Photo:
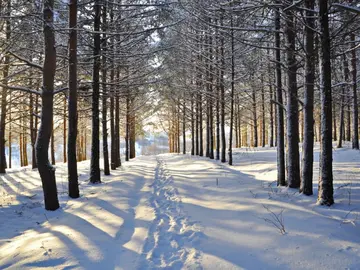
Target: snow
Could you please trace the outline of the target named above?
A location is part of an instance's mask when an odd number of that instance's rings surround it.
[[[316,205],[317,181],[314,181],[314,196],[307,197],[292,189],[276,187],[276,150],[272,148],[243,149],[234,150],[234,167],[204,158],[187,155],[165,154],[154,156],[142,156],[124,164],[124,167],[103,178],[103,185],[88,185],[88,161],[79,163],[81,199],[73,200],[68,198],[66,192],[67,184],[64,164],[58,164],[56,172],[61,209],[53,212],[43,210],[41,183],[37,172],[27,168],[11,169],[7,175],[0,175],[0,269],[162,269],[360,269],[360,152],[347,148],[334,150],[335,205],[330,208]],[[280,217],[281,210],[285,232],[283,235],[272,223],[274,217]],[[318,147],[315,153],[315,180],[318,172]]]

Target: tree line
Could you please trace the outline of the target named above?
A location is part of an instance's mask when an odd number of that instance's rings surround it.
[[[69,197],[74,198],[79,197],[77,162],[88,158],[87,144],[91,144],[90,155],[90,183],[101,183],[100,160],[101,151],[105,176],[121,166],[120,143],[120,133],[124,134],[126,147],[124,155],[126,161],[135,157],[135,138],[141,129],[142,119],[147,113],[151,97],[148,88],[159,80],[156,75],[158,68],[151,62],[156,52],[163,49],[157,45],[154,35],[157,29],[163,28],[160,9],[169,5],[165,3],[144,4],[140,1],[82,1],[72,0],[68,2],[50,0],[38,1],[7,0],[0,2],[1,32],[0,39],[1,57],[0,62],[2,74],[1,78],[0,161],[0,173],[5,173],[12,165],[12,145],[20,147],[21,165],[28,166],[27,149],[28,140],[31,145],[31,161],[33,169],[37,168],[41,177],[45,201],[45,209],[52,210],[59,208],[54,167],[56,150],[55,133],[62,133],[62,143],[63,161],[68,163]],[[6,146],[8,150],[8,161],[5,154]]]
[[[257,1],[182,0],[126,1],[95,0],[91,1],[71,0],[67,3],[50,0],[37,1],[1,0],[0,4],[1,96],[0,139],[0,173],[11,167],[12,143],[20,148],[21,165],[26,166],[31,158],[32,167],[38,169],[42,180],[46,209],[53,210],[59,208],[54,167],[56,149],[55,134],[62,133],[63,159],[68,165],[69,197],[79,198],[77,162],[86,159],[90,143],[90,183],[101,183],[100,156],[102,152],[104,175],[121,166],[120,143],[121,133],[125,138],[125,161],[135,157],[135,141],[145,115],[154,114],[168,135],[170,152],[186,153],[189,148],[191,155],[204,156],[233,164],[233,148],[248,146],[277,147],[277,185],[295,188],[307,195],[313,195],[313,183],[314,143],[320,142],[320,165],[318,203],[326,205],[334,204],[333,191],[332,154],[333,141],[337,141],[337,147],[342,147],[344,141],[351,141],[352,148],[359,149],[358,106],[357,102],[359,23],[359,6],[351,0],[336,1],[320,0],[289,1],[285,0]],[[27,144],[31,145],[31,157],[27,157]],[[6,146],[9,150],[7,161],[5,153]]]
[[[358,61],[359,5],[352,1],[284,1],[179,1],[178,10],[174,9],[173,16],[183,19],[182,23],[166,31],[164,39],[174,48],[164,53],[164,62],[167,67],[168,86],[163,87],[163,96],[167,101],[164,116],[168,121],[170,152],[186,152],[186,131],[191,134],[191,154],[233,163],[232,147],[251,146],[277,146],[277,184],[297,189],[305,195],[313,195],[313,185],[314,143],[320,143],[318,203],[329,206],[334,203],[332,158],[333,140],[340,149],[345,141],[351,141],[352,149],[359,149],[359,138],[357,90],[358,75],[357,70]]]

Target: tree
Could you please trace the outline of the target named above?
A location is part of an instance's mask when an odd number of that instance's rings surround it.
[[[330,206],[334,203],[333,192],[333,179],[332,156],[332,118],[331,73],[331,64],[329,27],[328,10],[328,0],[318,0],[319,12],[320,36],[320,40],[321,44],[320,49],[320,82],[321,104],[321,137],[320,168],[318,198],[318,204]]]
[[[294,16],[291,9],[287,6],[285,13],[285,20],[286,28],[285,26],[286,44],[287,80],[288,85],[287,116],[287,142],[288,146],[287,163],[288,186],[292,188],[299,188],[300,186],[299,142],[299,126],[297,82],[297,63],[295,55],[296,33],[295,31]]]
[[[277,137],[276,135],[277,141],[277,186],[285,186],[286,182],[285,181],[285,171],[284,136],[284,121],[283,110],[282,106],[283,102],[281,67],[281,59],[280,52],[281,54],[280,41],[280,12],[279,7],[275,7],[275,56],[276,88],[276,95],[277,99],[276,101],[279,106],[277,113]]]
[[[78,178],[77,165],[77,145],[76,147],[77,139],[78,118],[77,105],[77,79],[78,81],[77,72],[77,29],[76,31],[77,23],[77,0],[71,0],[69,4],[69,27],[70,31],[69,36],[69,67],[68,71],[69,75],[69,86],[68,109],[69,120],[68,121],[68,129],[67,152],[68,182],[69,180],[69,196],[72,198],[78,198],[79,196]]]
[[[300,191],[301,192],[306,195],[313,195],[313,159],[314,137],[314,119],[313,115],[314,105],[314,92],[315,70],[315,60],[314,37],[315,21],[313,15],[315,0],[306,0],[305,3],[306,12],[305,23],[305,35],[306,39],[305,44],[305,84],[304,113],[304,134],[302,171]]]
[[[0,123],[0,173],[5,173],[6,169],[5,143],[6,142],[5,137],[6,120],[7,110],[7,95],[8,93],[7,84],[9,72],[10,58],[9,52],[5,55],[3,72],[4,84],[2,87],[0,110],[1,108]],[[10,41],[11,29],[10,19],[11,11],[11,1],[7,0],[7,14],[8,18],[6,19],[5,28],[6,32],[5,36],[8,43]]]
[[[109,157],[108,150],[108,140],[107,115],[108,111],[107,106],[107,77],[107,56],[106,58],[107,50],[107,36],[106,32],[108,27],[107,24],[107,6],[106,2],[103,3],[102,18],[102,29],[103,33],[102,46],[102,99],[102,131],[103,139],[102,137],[103,149],[104,171],[104,175],[110,175]]]
[[[99,109],[100,87],[99,79],[100,67],[100,53],[101,47],[100,32],[101,0],[95,0],[94,7],[94,29],[93,40],[94,38],[93,57],[94,57],[93,62],[92,97],[92,133],[91,154],[90,177],[90,183],[99,183],[101,182],[99,158],[100,158],[99,139]]]
[[[43,73],[43,84],[41,96],[42,98],[42,103],[41,122],[36,143],[36,157],[38,165],[38,170],[41,178],[44,195],[45,207],[46,210],[55,210],[60,208],[57,193],[55,171],[54,167],[50,164],[48,154],[49,145],[53,124],[53,105],[54,81],[56,66],[56,54],[54,24],[54,0],[45,0],[43,8],[43,17],[44,21],[43,26],[44,39],[45,43]]]

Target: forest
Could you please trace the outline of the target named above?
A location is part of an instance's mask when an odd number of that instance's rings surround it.
[[[0,0],[0,269],[35,269],[45,267],[58,269],[215,269],[360,269],[360,170],[358,93],[360,56],[360,2],[351,0],[76,0]]]

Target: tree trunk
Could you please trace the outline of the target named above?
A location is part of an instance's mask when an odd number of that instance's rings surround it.
[[[342,87],[341,99],[340,116],[339,134],[339,138],[337,146],[337,148],[342,148],[342,142],[344,138],[345,128],[344,122],[345,118],[344,116],[345,114],[345,95],[346,91],[345,90],[346,88],[344,84]],[[343,64],[344,82],[348,82],[347,81],[348,72],[346,70],[348,69],[347,64],[346,56],[344,53],[343,58]]]
[[[272,82],[273,82],[272,77],[272,73],[273,75],[270,64],[269,62],[268,69],[269,83],[270,101],[270,116],[269,120],[270,124],[269,130],[270,128],[269,145],[270,147],[274,147],[274,106],[272,100],[276,100],[275,99],[273,91],[273,87]]]
[[[239,148],[243,147],[242,146],[242,135],[241,118],[241,112],[239,102],[239,98],[238,96],[237,107],[238,123],[238,132],[239,140],[238,138],[239,142]]]
[[[220,136],[221,138],[220,131],[220,94],[221,88],[220,84],[221,82],[220,80],[221,72],[220,68],[217,68],[216,91],[216,145],[215,158],[216,160],[220,160],[220,147],[221,149],[220,142]],[[218,63],[221,58],[220,51],[221,41],[219,37],[215,40],[217,41],[216,52],[216,63]],[[216,36],[219,36],[218,32],[218,28],[216,28]]]
[[[225,81],[224,83],[225,70],[226,66],[225,65],[225,41],[223,36],[221,36],[220,41],[220,56],[221,60],[220,83],[220,118],[221,140],[221,162],[224,163],[226,162],[226,145],[225,124]],[[223,19],[221,15],[220,24],[222,27],[223,25]]]
[[[238,114],[236,108],[234,111],[234,123],[235,139],[235,148],[239,148],[239,137],[238,130],[239,132],[238,127]]]
[[[36,143],[36,157],[38,164],[38,168],[41,179],[44,194],[45,208],[47,210],[55,210],[60,207],[58,199],[55,175],[55,168],[50,165],[48,155],[49,143],[52,131],[53,111],[53,103],[54,81],[56,66],[56,53],[54,24],[54,0],[44,0],[43,15],[44,22],[43,26],[45,46],[45,55],[43,69],[43,78],[42,103],[41,122]]]
[[[262,147],[265,147],[266,141],[266,128],[265,111],[265,96],[263,83],[263,79],[261,79],[261,89],[262,107]]]
[[[23,123],[23,146],[24,162],[24,166],[28,166],[27,148],[27,132],[25,123]],[[25,107],[24,110],[25,112]]]
[[[254,147],[258,147],[258,132],[257,115],[256,97],[256,94],[255,89],[253,86],[252,97],[252,104],[253,122],[253,145]]]
[[[336,141],[337,141],[337,128],[336,113],[337,115],[336,105],[334,101],[333,103],[333,110],[332,108],[333,112],[333,140]]]
[[[314,0],[305,0],[306,16],[305,34],[306,38],[305,45],[305,83],[304,112],[303,116],[304,120],[304,127],[303,150],[302,157],[303,155],[302,170],[300,192],[306,195],[313,195],[313,159],[314,137],[314,118],[313,114],[314,106],[314,93],[315,71],[315,61],[316,53],[314,47],[314,35],[315,23],[313,13],[315,2]]]
[[[300,175],[299,152],[299,120],[298,107],[297,74],[297,64],[295,54],[295,43],[296,36],[295,32],[294,17],[291,10],[287,10],[285,13],[286,26],[285,31],[287,44],[286,48],[287,58],[287,68],[288,90],[287,119],[287,133],[288,153],[287,158],[288,186],[291,188],[300,188]]]
[[[129,161],[130,157],[129,143],[130,137],[130,99],[129,94],[130,96],[129,90],[127,90],[126,101],[126,124],[125,147],[125,160],[128,161]]]
[[[186,154],[186,106],[185,99],[184,97],[183,106],[183,116],[182,127],[183,143],[183,154]]]
[[[114,103],[113,90],[111,90],[110,105],[110,128],[111,146],[111,162],[110,167],[111,165],[111,170],[116,170],[116,143],[115,136],[114,109]],[[112,83],[113,81],[113,79],[109,79],[111,80]],[[112,71],[111,71],[112,73],[114,72]],[[110,77],[112,77],[111,74]]]
[[[214,70],[212,61],[213,57],[213,40],[212,35],[209,35],[209,60],[210,58],[209,65],[209,69],[208,86],[209,94],[208,92],[209,109],[208,107],[209,119],[209,157],[210,159],[214,159],[214,137],[213,133],[214,127],[213,106],[213,70]],[[212,21],[209,18],[210,22]]]
[[[321,100],[321,138],[320,166],[319,185],[318,194],[318,204],[330,206],[334,203],[333,192],[333,179],[332,156],[332,112],[331,69],[330,38],[329,34],[328,11],[328,0],[318,0],[319,12],[319,19],[321,32],[320,39],[321,48],[320,59],[320,74],[321,82],[320,86]]]
[[[36,131],[34,127],[34,99],[33,94],[30,94],[29,101],[30,104],[29,109],[30,122],[29,124],[30,134],[31,152],[31,163],[32,169],[34,169],[36,168],[36,164],[35,149]]]
[[[229,148],[228,152],[229,158],[229,162],[228,160],[229,165],[233,165],[232,148],[233,141],[233,137],[234,107],[234,101],[235,81],[235,44],[234,35],[234,31],[232,28],[231,33],[231,90],[230,97],[231,101],[230,110],[230,121],[229,142]],[[233,27],[233,16],[231,13],[231,27]]]
[[[203,124],[202,107],[202,95],[200,92],[199,97],[199,130],[199,156],[203,156]]]
[[[354,33],[350,33],[350,41],[351,41],[350,45],[352,50],[351,52],[352,58],[351,57],[352,75],[352,103],[353,117],[352,146],[353,149],[359,149],[359,139],[358,120],[358,113],[357,92],[357,64],[356,49],[355,49],[357,44]]]
[[[198,100],[199,98],[199,94],[196,94],[195,104],[196,108],[195,117],[195,155],[199,155],[199,104]]]
[[[23,139],[23,135],[20,131],[19,136],[19,147],[20,163],[20,167],[23,167],[24,166],[23,151],[23,142],[22,137]],[[20,123],[22,122],[21,120]]]
[[[346,141],[351,141],[351,106],[350,104],[352,103],[351,98],[351,90],[352,89],[348,88],[347,95],[347,118]],[[349,73],[349,69],[347,69],[348,74]],[[350,83],[348,79],[347,82],[349,82]]]
[[[92,97],[92,135],[91,154],[90,183],[101,183],[100,168],[100,150],[99,143],[100,139],[99,132],[99,100],[100,96],[99,89],[100,56],[100,45],[101,47],[100,38],[100,20],[101,0],[95,0],[94,7],[94,32],[93,36],[94,42],[93,54],[94,58],[93,63],[93,79],[92,86],[93,90]]]
[[[111,170],[116,170],[117,164],[117,155],[121,155],[119,151],[117,151],[117,147],[115,125],[115,116],[114,112],[115,108],[115,88],[113,84],[114,83],[115,73],[115,69],[114,60],[115,59],[110,59],[111,65],[110,77],[110,81],[112,84],[110,87],[110,126],[111,148]],[[113,9],[113,5],[110,5],[110,25],[114,24],[113,23],[114,16]],[[109,46],[115,55],[115,51],[114,38],[111,38],[110,41],[111,45]],[[114,54],[113,57],[114,58]]]
[[[8,168],[11,169],[12,167],[12,127],[11,122],[12,122],[11,105],[11,93],[10,91],[10,95],[9,99],[10,99],[9,110],[8,114],[9,116],[9,124],[8,141],[9,157]],[[32,162],[33,164],[33,161]]]
[[[130,150],[130,154],[129,158],[132,159],[136,157],[135,145],[136,139],[136,118],[135,113],[133,109],[133,106],[131,106],[130,121],[129,140]],[[178,146],[178,151],[179,153],[180,149]],[[132,103],[133,105],[133,102]],[[179,139],[179,136],[178,137]]]
[[[191,94],[191,155],[195,155],[195,137],[194,139],[195,131],[195,125],[194,120],[195,122],[194,111],[194,96],[195,95]]]
[[[5,139],[6,117],[7,109],[7,96],[8,90],[6,87],[2,87],[1,104],[0,128],[0,173],[6,173],[6,165],[5,144],[6,140]],[[6,27],[5,25],[6,33],[6,41],[10,43],[11,27],[10,23],[11,7],[11,1],[9,0],[7,2],[7,8],[6,14],[8,15],[8,19],[6,21]],[[5,54],[3,73],[3,79],[4,77],[3,84],[6,86],[8,82],[7,78],[9,74],[10,56],[9,54]]]
[[[116,155],[115,153],[116,161],[116,167],[120,167],[121,166],[121,162],[120,139],[120,102],[118,94],[115,99],[115,136],[116,144],[115,142],[116,148]],[[117,72],[117,82],[119,78],[119,72]]]
[[[54,134],[54,127],[52,122],[52,126],[51,141],[51,164],[54,165],[56,164],[55,155],[55,144],[54,139],[55,141]],[[23,162],[22,163],[24,167],[24,153],[22,150],[23,156],[22,154],[23,158],[22,157]],[[24,135],[23,137],[23,145],[24,143]]]
[[[277,110],[277,133],[276,137],[277,145],[277,186],[286,186],[285,177],[285,156],[284,151],[285,153],[284,144],[284,121],[283,110],[280,105]],[[280,13],[279,8],[276,8],[275,13],[275,48],[276,46],[275,54],[276,68],[275,66],[276,74],[276,98],[278,104],[283,104],[282,93],[281,65],[281,59],[280,52],[281,54],[280,45]]]
[[[70,30],[69,37],[69,49],[68,53],[69,57],[69,68],[68,66],[69,79],[68,116],[69,116],[68,125],[67,157],[68,177],[68,190],[70,198],[79,198],[78,174],[77,169],[77,159],[76,155],[77,151],[78,116],[77,107],[77,30],[75,29],[77,26],[77,0],[71,0],[69,3],[69,26]]]
[[[180,99],[179,97],[177,104],[178,102],[177,117],[177,125],[176,123],[177,127],[176,127],[177,129],[176,133],[177,135],[177,152],[179,155],[180,151]],[[135,134],[134,136],[134,146],[135,144]]]
[[[87,160],[87,131],[85,128],[84,132],[84,136],[83,134],[84,139],[83,141],[83,145],[84,153],[83,151],[84,155],[83,160]]]
[[[107,9],[106,2],[104,2],[102,12],[102,29],[103,33],[102,48],[102,92],[103,90],[102,97],[102,128],[103,150],[104,172],[105,175],[110,175],[109,159],[108,146],[108,138],[107,117],[107,84],[106,86],[107,80],[107,69],[106,65],[107,59],[106,55],[107,53],[107,37],[106,33],[107,29]]]
[[[64,114],[63,123],[63,162],[66,163],[67,161],[67,153],[66,149],[67,141],[67,122],[67,114],[66,116],[67,110],[67,104],[66,97],[64,98],[63,109],[63,116]]]

